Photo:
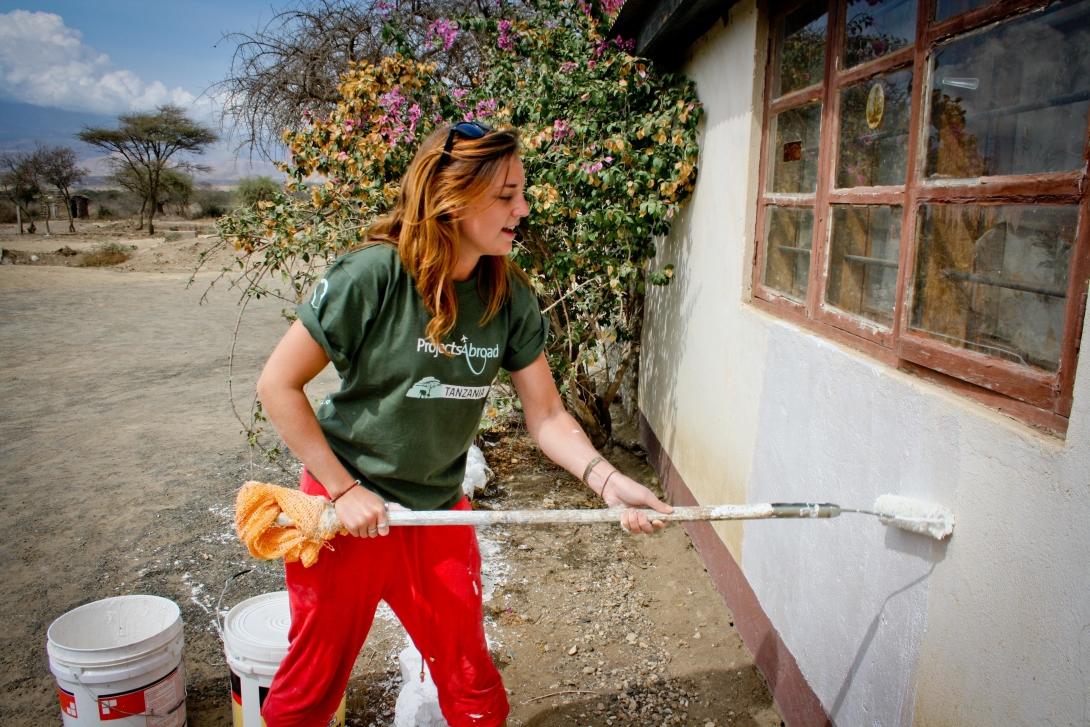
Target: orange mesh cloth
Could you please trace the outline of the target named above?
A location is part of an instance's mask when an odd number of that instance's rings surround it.
[[[253,556],[260,559],[282,558],[287,562],[301,561],[305,568],[314,564],[324,543],[339,533],[346,533],[335,520],[323,515],[330,501],[318,496],[305,494],[301,490],[248,480],[239,491],[236,500],[235,524],[238,535]],[[288,526],[278,525],[276,520],[282,513],[288,516],[293,524]]]

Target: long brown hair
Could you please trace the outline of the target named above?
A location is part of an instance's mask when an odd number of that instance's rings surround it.
[[[397,247],[403,265],[413,278],[425,305],[432,317],[426,329],[426,337],[439,347],[442,338],[453,328],[457,315],[457,297],[451,276],[456,262],[457,220],[468,205],[490,190],[493,181],[519,149],[518,133],[514,129],[493,130],[476,140],[456,134],[449,154],[443,150],[451,127],[443,125],[424,140],[404,175],[398,200],[392,211],[374,221],[368,230],[366,244],[387,243]],[[521,270],[505,256],[481,256],[477,271],[478,288],[487,303],[481,324],[491,321],[510,295],[510,275],[520,276]]]

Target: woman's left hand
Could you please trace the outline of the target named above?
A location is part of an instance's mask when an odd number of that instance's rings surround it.
[[[660,500],[646,487],[636,482],[621,472],[617,471],[610,475],[602,494],[607,505],[613,507],[642,508],[640,509],[628,509],[622,514],[620,523],[625,532],[651,534],[663,529],[666,525],[665,521],[649,518],[642,509],[647,508],[664,513],[671,513],[673,508]]]

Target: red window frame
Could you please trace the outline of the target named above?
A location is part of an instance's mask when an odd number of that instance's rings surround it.
[[[842,68],[846,0],[828,0],[824,74],[820,83],[772,98],[779,49],[774,30],[779,19],[806,3],[775,3],[764,7],[770,30],[766,66],[754,257],[752,261],[753,305],[792,320],[820,334],[863,351],[888,364],[945,384],[1026,422],[1060,434],[1066,433],[1090,276],[1090,118],[1085,132],[1082,169],[1072,172],[983,177],[969,180],[925,181],[919,171],[927,151],[920,138],[928,118],[931,54],[935,46],[963,34],[1049,5],[1048,0],[1002,0],[941,21],[933,21],[936,0],[918,0],[915,36],[913,44],[846,70]],[[916,233],[921,206],[928,203],[979,204],[1062,204],[1078,206],[1077,230],[1070,261],[1063,336],[1058,369],[1054,374],[951,345],[910,329],[907,294],[913,278],[917,247]],[[902,210],[898,273],[893,321],[887,329],[825,305],[832,208],[834,204],[898,205]],[[875,76],[911,68],[912,82],[905,183],[901,185],[839,189],[835,185],[841,90]],[[816,101],[822,102],[816,192],[811,194],[779,194],[766,191],[771,151],[770,125],[773,115]],[[811,208],[814,214],[806,301],[795,301],[761,282],[766,261],[766,216],[769,206]]]

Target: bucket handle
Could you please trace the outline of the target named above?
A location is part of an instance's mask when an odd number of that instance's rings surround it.
[[[230,586],[234,580],[253,571],[252,567],[240,571],[225,579],[223,588],[217,600],[213,623],[221,642],[224,642],[224,627],[222,605],[224,599]]]

